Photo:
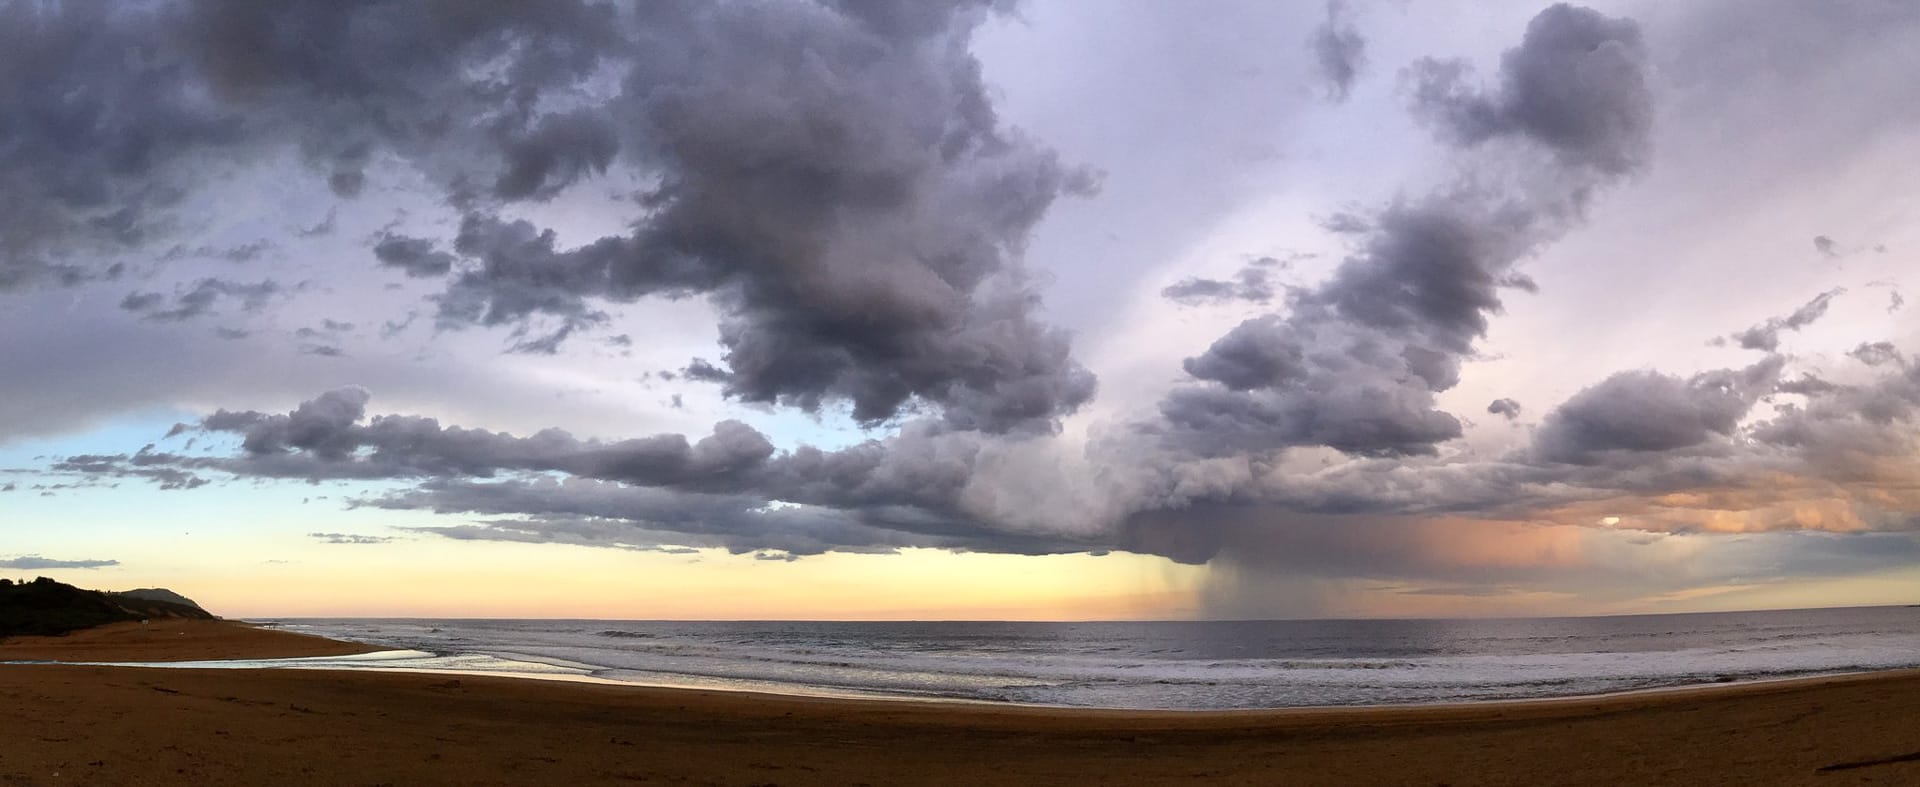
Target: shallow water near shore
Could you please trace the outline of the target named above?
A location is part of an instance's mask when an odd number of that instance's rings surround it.
[[[1435,703],[1546,698],[1920,666],[1920,607],[1865,608],[1544,619],[1026,623],[992,622],[696,622],[571,620],[319,619],[262,621],[288,630],[362,642],[402,651],[352,657],[247,663],[251,666],[397,669],[811,694],[940,698],[1084,707],[1188,710]]]

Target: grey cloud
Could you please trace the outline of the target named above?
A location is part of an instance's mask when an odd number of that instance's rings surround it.
[[[938,407],[943,421],[907,421],[896,435],[838,450],[778,449],[752,428],[721,423],[708,438],[666,435],[605,442],[549,431],[523,437],[450,426],[417,416],[367,417],[365,393],[333,392],[286,414],[216,412],[201,426],[241,437],[236,456],[123,455],[74,465],[72,472],[108,475],[137,468],[249,478],[366,478],[415,482],[361,504],[505,518],[435,530],[444,536],[656,548],[687,544],[788,556],[920,546],[1025,553],[1131,548],[1188,560],[1260,552],[1251,536],[1213,531],[1208,515],[1243,512],[1249,527],[1283,533],[1302,512],[1533,514],[1549,506],[1692,483],[1728,483],[1810,445],[1838,446],[1854,427],[1904,417],[1907,387],[1800,385],[1814,403],[1770,421],[1765,450],[1738,446],[1739,425],[1723,428],[1727,382],[1619,384],[1601,394],[1656,394],[1647,424],[1632,423],[1600,394],[1562,407],[1555,450],[1584,463],[1561,466],[1526,454],[1469,462],[1438,451],[1461,427],[1434,399],[1452,387],[1508,288],[1527,288],[1516,264],[1578,223],[1588,199],[1644,158],[1645,96],[1632,24],[1561,7],[1540,15],[1487,93],[1455,78],[1427,105],[1447,139],[1485,148],[1452,163],[1473,164],[1520,147],[1549,159],[1518,186],[1489,171],[1339,225],[1354,250],[1322,286],[1292,293],[1284,311],[1251,319],[1186,364],[1196,383],[1169,397],[1144,440],[1063,457],[1032,447],[1052,419],[1090,398],[1093,380],[1072,362],[1064,336],[1044,326],[1020,260],[1025,237],[1057,197],[1085,184],[1043,148],[997,122],[965,45],[982,11],[971,5],[824,6],[798,3],[646,7],[641,51],[578,31],[579,14],[495,16],[436,6],[245,8],[201,34],[218,39],[213,100],[258,111],[242,124],[263,124],[296,105],[327,132],[285,137],[345,196],[394,163],[418,168],[462,218],[452,238],[421,238],[398,269],[447,279],[437,302],[442,327],[502,326],[524,351],[552,351],[577,330],[612,320],[601,310],[646,297],[708,297],[725,316],[722,358],[699,371],[738,398],[810,406],[849,400],[869,423]],[[540,199],[619,166],[648,180],[632,231],[574,245],[502,202]],[[299,42],[259,40],[276,13],[323,23],[316,48],[355,56],[303,59]],[[540,77],[494,84],[447,78],[489,51]],[[446,26],[447,49],[399,53],[365,32],[388,30],[398,41]],[[1296,468],[1319,455],[1277,456],[1284,448],[1328,446],[1359,456],[1320,470]],[[1397,549],[1391,571],[1423,571],[1413,548]],[[775,73],[746,55],[819,65]],[[624,73],[618,86],[580,75]]]
[[[330,209],[324,218],[315,224],[299,229],[297,233],[301,238],[312,238],[330,235],[334,232],[337,226],[338,216],[337,209]]]
[[[1802,373],[1800,377],[1795,379],[1782,381],[1777,387],[1779,392],[1812,396],[1831,392],[1837,390],[1838,386],[1810,373]]]
[[[1491,98],[1470,92],[1461,84],[1461,68],[1426,60],[1416,108],[1439,122],[1446,137],[1470,146],[1493,136],[1513,136],[1553,153],[1560,167],[1541,167],[1541,179],[1507,188],[1470,177],[1421,199],[1393,203],[1359,231],[1358,248],[1318,287],[1294,292],[1287,315],[1271,314],[1246,321],[1182,366],[1204,384],[1177,389],[1161,403],[1172,446],[1205,455],[1320,445],[1359,455],[1429,455],[1462,432],[1457,418],[1436,408],[1435,395],[1457,384],[1460,364],[1501,306],[1499,289],[1532,285],[1512,266],[1580,221],[1593,191],[1637,170],[1647,145],[1651,100],[1642,71],[1645,59],[1636,23],[1557,5],[1535,16],[1522,43],[1502,59],[1501,92]]]
[[[1070,358],[1066,334],[1037,322],[1037,297],[1018,259],[1027,235],[1057,196],[1087,187],[1085,177],[1061,165],[1052,153],[998,124],[966,43],[983,15],[978,7],[959,3],[931,7],[911,24],[878,23],[868,10],[798,4],[771,6],[688,6],[650,18],[619,96],[608,105],[624,136],[621,151],[661,171],[662,186],[642,197],[648,211],[632,233],[562,249],[549,230],[476,212],[464,220],[454,250],[477,264],[451,282],[439,305],[443,325],[506,325],[545,315],[575,329],[606,319],[594,303],[705,294],[721,309],[725,393],[745,401],[786,403],[811,410],[830,400],[851,401],[856,419],[872,423],[894,417],[916,399],[936,404],[955,425],[993,430],[1041,428],[1092,397],[1093,377]],[[787,57],[768,47],[830,64],[834,72],[786,67]]]
[[[1879,366],[1885,364],[1904,364],[1904,356],[1891,342],[1881,341],[1880,342],[1862,343],[1848,353],[1849,356],[1869,366]]]
[[[1824,256],[1831,258],[1839,256],[1839,251],[1837,242],[1825,235],[1815,236],[1812,242],[1815,250]]]
[[[545,199],[585,176],[605,173],[620,145],[612,121],[602,113],[590,110],[576,110],[571,112],[550,114],[532,128],[515,128],[507,131],[502,146],[507,166],[494,182],[493,193],[503,199]]]
[[[174,212],[201,182],[202,164],[255,166],[292,147],[343,197],[362,190],[366,165],[382,155],[401,156],[460,199],[476,197],[472,184],[497,179],[492,199],[534,198],[578,175],[575,159],[542,150],[584,144],[564,115],[537,111],[550,89],[574,87],[591,72],[603,52],[617,47],[611,9],[572,2],[535,2],[497,8],[317,3],[259,4],[209,1],[130,6],[82,3],[10,4],[0,64],[0,143],[6,175],[0,181],[0,281],[11,287],[37,280],[84,279],[92,272],[83,260],[135,250],[170,234],[177,223]]]
[[[775,549],[791,555],[816,555],[827,551],[886,552],[910,546],[1030,554],[1082,551],[1088,546],[966,526],[936,516],[878,507],[868,510],[789,505],[771,506],[758,495],[643,487],[581,478],[538,478],[481,483],[457,480],[432,481],[410,490],[362,501],[363,505],[380,508],[519,517],[480,524],[420,529],[459,539],[567,543],[635,549],[675,546],[722,548],[737,554]]]
[[[271,280],[248,284],[214,278],[206,278],[198,281],[189,289],[175,293],[169,306],[167,297],[158,293],[131,293],[120,302],[120,308],[142,315],[142,319],[165,322],[176,322],[188,320],[210,313],[218,302],[224,299],[237,300],[243,312],[258,312],[274,298],[286,294],[286,288]]]
[[[1327,97],[1334,102],[1344,101],[1350,93],[1354,82],[1366,65],[1366,42],[1350,20],[1350,10],[1344,0],[1328,0],[1325,19],[1309,38],[1321,79],[1325,82]]]
[[[1274,271],[1284,264],[1271,257],[1261,257],[1244,266],[1229,280],[1190,277],[1161,289],[1161,296],[1184,305],[1197,305],[1235,301],[1266,303],[1274,297],[1276,288],[1272,280]]]
[[[1759,397],[1773,390],[1784,361],[1776,356],[1746,369],[1706,372],[1687,379],[1646,371],[1621,372],[1578,393],[1547,415],[1535,436],[1534,447],[1545,460],[1578,464],[1596,462],[1607,452],[1661,452],[1698,446],[1712,438],[1729,436]]]
[[[1320,226],[1327,231],[1339,235],[1359,235],[1369,232],[1373,225],[1369,218],[1352,212],[1338,211],[1319,221]]]
[[[719,306],[728,396],[812,408],[847,400],[861,422],[878,423],[928,404],[962,428],[1043,431],[1093,397],[1094,378],[1071,357],[1068,335],[1040,322],[1037,289],[1021,258],[1029,234],[1057,197],[1091,190],[1094,179],[998,119],[968,44],[991,7],[975,2],[928,3],[909,12],[842,3],[718,3],[625,8],[556,0],[502,6],[204,2],[131,7],[85,4],[11,5],[0,50],[0,152],[0,287],[104,277],[94,260],[160,243],[209,162],[230,168],[271,167],[291,153],[343,198],[361,193],[376,165],[417,173],[465,218],[448,251],[429,238],[382,236],[374,257],[417,278],[456,274],[455,258],[470,260],[439,297],[441,327],[516,326],[514,350],[547,353],[580,328],[606,320],[599,304],[699,294]],[[503,215],[512,202],[542,199],[613,168],[648,185],[629,233],[562,249],[551,232]],[[185,319],[200,307],[158,308],[152,319]],[[557,328],[527,328],[532,318],[556,320]]]
[[[582,476],[649,485],[718,483],[727,476],[759,466],[773,454],[773,447],[758,431],[732,420],[717,424],[713,434],[694,443],[677,434],[606,443],[578,439],[561,430],[546,430],[525,438],[495,432],[441,426],[435,419],[409,416],[382,416],[367,420],[366,407],[372,395],[363,388],[344,388],[324,393],[285,414],[219,411],[201,421],[200,429],[239,434],[244,456],[212,467],[242,474],[300,478],[395,478],[441,476],[490,476],[500,471],[565,472]]]
[[[230,143],[239,131],[236,117],[206,110],[193,80],[181,78],[190,66],[174,51],[153,49],[153,33],[170,19],[173,9],[77,3],[16,4],[0,9],[0,115],[8,119],[0,125],[0,288],[49,282],[69,285],[94,278],[93,257],[148,240],[165,225],[159,214],[182,199],[178,159],[195,150]],[[138,59],[125,56],[134,50],[147,53]]]
[[[1415,109],[1450,137],[1468,146],[1512,134],[1544,144],[1566,163],[1621,174],[1641,168],[1647,156],[1653,102],[1645,80],[1646,55],[1638,25],[1633,20],[1608,17],[1589,9],[1559,3],[1542,11],[1529,24],[1522,44],[1502,57],[1498,90],[1488,94],[1468,86],[1469,67],[1462,61],[1423,60],[1412,67]]]
[[[645,548],[688,546],[810,554],[923,547],[1030,554],[1127,549],[1194,563],[1289,537],[1290,530],[1256,538],[1227,527],[1226,522],[1292,521],[1299,516],[1465,516],[1528,521],[1544,508],[1696,489],[1742,489],[1759,471],[1840,477],[1867,471],[1861,457],[1902,455],[1906,440],[1886,425],[1909,420],[1920,403],[1920,373],[1902,371],[1871,386],[1809,386],[1812,403],[1742,431],[1737,425],[1755,398],[1775,388],[1781,358],[1745,369],[1710,372],[1686,379],[1631,372],[1590,388],[1550,414],[1533,448],[1497,460],[1387,459],[1343,462],[1316,472],[1270,472],[1242,455],[1155,465],[1136,445],[1091,444],[1087,455],[1103,462],[1078,472],[1044,449],[1051,441],[960,432],[931,421],[911,422],[891,437],[830,451],[804,446],[780,453],[748,426],[724,423],[696,443],[676,434],[615,441],[582,440],[553,429],[525,437],[452,427],[418,416],[367,416],[364,390],[332,391],[285,414],[217,411],[197,428],[238,434],[244,450],[235,457],[201,457],[160,454],[69,458],[73,465],[112,475],[136,467],[255,478],[412,480],[413,486],[358,501],[368,507],[512,517],[481,525],[428,529],[449,537]],[[1771,528],[1807,526],[1801,514],[1781,508],[1757,514],[1756,522]],[[1876,529],[1903,528],[1864,499],[1848,503]],[[1660,528],[1698,528],[1677,518]]]
[[[1753,349],[1771,353],[1777,350],[1779,345],[1779,334],[1783,331],[1798,331],[1826,315],[1832,300],[1845,292],[1845,288],[1835,288],[1820,294],[1787,316],[1773,318],[1728,337],[1745,349]]]
[[[1510,422],[1520,417],[1522,408],[1519,402],[1510,398],[1502,398],[1491,401],[1486,410],[1489,414],[1502,416]]]
[[[0,559],[0,569],[27,570],[68,569],[93,569],[120,565],[119,561],[108,559],[90,559],[66,560],[45,558],[37,555],[28,555],[6,559]]]
[[[1920,407],[1920,365],[1909,364],[1889,343],[1867,343],[1852,351],[1856,358],[1885,370],[1877,377],[1864,384],[1846,385],[1828,384],[1807,392],[1807,406],[1786,408],[1776,417],[1755,427],[1753,437],[1762,443],[1796,449],[1812,464],[1828,473],[1861,481],[1884,473],[1876,464],[1883,458],[1907,457],[1911,450],[1911,435],[1894,426],[1911,423]],[[1901,465],[1911,460],[1899,459]]]
[[[587,517],[628,522],[631,529],[727,535],[723,540],[696,544],[810,554],[825,550],[922,546],[1030,553],[1089,549],[1087,541],[1038,535],[1030,528],[1003,526],[981,512],[996,505],[969,501],[1002,482],[983,472],[1002,449],[997,438],[928,421],[912,422],[890,437],[829,452],[805,446],[779,453],[761,433],[738,422],[722,422],[697,442],[676,434],[615,441],[584,440],[550,429],[526,437],[440,425],[435,419],[412,416],[367,416],[368,392],[347,387],[325,393],[284,414],[218,411],[191,428],[239,435],[242,452],[231,457],[199,457],[143,451],[137,455],[72,457],[64,462],[72,471],[113,477],[165,469],[180,473],[222,473],[251,478],[417,480],[418,487],[367,502],[381,507],[540,517]],[[686,543],[657,535],[657,543]]]
[[[122,454],[103,455],[99,454],[77,455],[60,459],[48,465],[48,471],[56,475],[70,475],[92,480],[103,478],[134,478],[150,481],[163,490],[188,490],[207,485],[209,481],[186,468],[176,466],[172,455],[153,451],[153,446],[149,445],[132,455]]]
[[[397,537],[385,536],[375,536],[329,532],[314,532],[307,535],[326,544],[347,545],[372,545],[388,543],[397,540]]]
[[[346,352],[341,348],[334,345],[313,343],[299,345],[298,351],[305,355],[336,358],[347,356]]]
[[[450,272],[456,259],[453,254],[435,249],[436,243],[430,239],[384,233],[373,248],[374,254],[381,264],[403,270],[408,277],[425,278],[444,276]]]

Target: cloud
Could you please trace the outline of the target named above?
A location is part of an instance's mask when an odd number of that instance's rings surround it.
[[[1647,85],[1645,50],[1638,25],[1630,19],[1608,17],[1596,11],[1562,3],[1543,10],[1529,24],[1521,46],[1502,56],[1499,85],[1492,93],[1476,90],[1467,83],[1471,68],[1463,61],[1421,60],[1410,68],[1416,111],[1448,137],[1466,146],[1501,138],[1521,137],[1547,146],[1568,166],[1582,166],[1617,175],[1641,169],[1648,155],[1653,101]]]
[[[1603,452],[1661,452],[1697,446],[1716,436],[1727,437],[1760,396],[1772,390],[1783,362],[1776,356],[1746,369],[1708,372],[1684,379],[1649,371],[1620,372],[1576,394],[1546,416],[1534,440],[1534,447],[1546,460],[1580,464],[1596,461]]]
[[[432,239],[410,237],[387,233],[382,235],[373,248],[375,256],[381,264],[403,270],[409,277],[426,278],[444,276],[450,272],[456,259],[453,254],[437,250]]]
[[[1891,342],[1880,342],[1862,343],[1847,354],[1851,357],[1870,366],[1879,366],[1885,364],[1904,364],[1904,357]]]
[[[1285,263],[1271,257],[1260,257],[1242,267],[1231,280],[1190,277],[1161,289],[1161,295],[1171,301],[1188,306],[1239,301],[1254,303],[1266,303],[1274,297],[1276,288],[1272,280],[1274,271],[1285,267]]]
[[[450,239],[386,233],[373,242],[373,259],[413,277],[446,281],[437,299],[440,327],[508,326],[515,352],[551,354],[580,329],[607,321],[607,307],[649,297],[705,297],[721,314],[721,383],[727,396],[812,410],[845,402],[867,426],[930,412],[966,430],[1046,432],[1093,397],[1095,378],[1072,357],[1068,334],[1041,321],[1037,279],[1021,259],[1030,233],[1058,197],[1092,192],[1096,179],[998,118],[969,44],[993,9],[988,3],[940,2],[906,14],[862,3],[688,4],[637,10],[558,0],[501,9],[211,2],[141,7],[70,5],[15,6],[1,47],[0,94],[7,98],[0,185],[0,287],[74,283],[119,276],[122,262],[166,247],[205,217],[188,213],[212,168],[326,185],[338,199],[359,199],[390,171],[462,218]],[[572,245],[517,211],[602,175],[639,186],[627,232]],[[185,293],[132,292],[124,307],[152,321],[181,321],[210,313],[223,298],[253,310],[270,292],[222,279],[205,279]],[[257,257],[265,246],[240,245],[228,257]]]
[[[93,569],[120,565],[119,561],[94,559],[64,560],[45,558],[35,554],[0,560],[0,569],[27,570],[68,569]]]
[[[0,287],[97,279],[116,255],[140,250],[180,232],[179,209],[205,180],[207,166],[250,167],[293,153],[339,196],[356,197],[365,186],[367,164],[390,155],[420,168],[457,198],[538,199],[579,174],[576,158],[544,150],[585,144],[565,121],[571,115],[538,111],[544,94],[578,86],[616,41],[611,8],[550,0],[482,13],[469,9],[290,3],[270,6],[219,1],[129,6],[76,3],[10,5],[0,61],[0,90],[10,122],[0,136]],[[502,93],[497,77],[507,77],[514,89]],[[470,184],[494,184],[486,193]]]
[[[1835,288],[1820,294],[1787,316],[1773,318],[1728,337],[1745,349],[1753,349],[1771,353],[1779,348],[1779,334],[1783,331],[1798,331],[1816,321],[1825,315],[1833,299],[1845,293],[1845,288]]]
[[[217,302],[225,299],[238,300],[242,312],[257,312],[265,308],[272,299],[286,293],[286,288],[271,280],[248,284],[213,278],[198,280],[191,288],[175,293],[169,306],[167,297],[158,293],[142,292],[130,293],[119,304],[122,309],[139,314],[143,320],[163,322],[181,322],[209,314]]]
[[[385,536],[375,536],[329,532],[314,532],[307,535],[326,544],[347,545],[371,545],[388,543],[397,540],[397,537]]]
[[[1328,99],[1335,102],[1344,101],[1351,92],[1353,84],[1367,64],[1366,42],[1352,23],[1345,0],[1328,0],[1325,19],[1309,38],[1320,77],[1324,82]]]
[[[1822,255],[1831,258],[1836,257],[1840,254],[1837,242],[1825,235],[1818,235],[1813,240],[1813,245],[1816,251]]]
[[[829,401],[851,401],[855,419],[877,424],[925,403],[958,426],[987,430],[1044,429],[1091,398],[1094,378],[1070,357],[1067,335],[1038,321],[1036,289],[1018,258],[1032,229],[1058,196],[1089,191],[1093,181],[1026,137],[998,124],[967,43],[984,14],[966,2],[930,6],[909,25],[895,24],[875,6],[696,5],[658,11],[642,31],[621,91],[603,107],[621,134],[620,154],[657,173],[662,186],[646,194],[634,231],[565,248],[550,229],[480,211],[468,212],[451,247],[467,264],[439,299],[439,321],[445,327],[519,325],[543,316],[563,326],[529,349],[544,350],[573,330],[607,321],[600,304],[630,302],[645,297],[706,296],[720,309],[724,393],[744,401],[788,404],[812,411]]]
[[[1414,590],[1585,586],[1635,570],[1623,554],[1673,550],[1659,569],[1683,574],[1682,545],[1715,532],[1767,533],[1769,547],[1847,558],[1867,544],[1895,554],[1913,523],[1913,380],[1898,349],[1859,350],[1844,370],[1772,356],[1756,367],[1694,374],[1636,371],[1599,380],[1544,414],[1537,428],[1476,435],[1442,404],[1486,401],[1451,397],[1511,292],[1537,289],[1521,267],[1583,223],[1593,202],[1644,167],[1652,124],[1645,56],[1635,23],[1561,5],[1541,13],[1484,84],[1461,62],[1422,61],[1408,72],[1414,110],[1443,142],[1440,183],[1323,222],[1341,252],[1324,281],[1291,288],[1262,260],[1220,278],[1187,277],[1161,292],[1180,304],[1234,303],[1254,314],[1191,351],[1175,389],[1150,410],[1059,426],[1093,398],[1094,380],[1043,315],[1027,243],[1058,200],[1090,192],[1096,179],[1001,118],[969,47],[993,7],[971,3],[876,5],[800,1],[634,7],[547,3],[480,12],[461,6],[291,4],[70,10],[105,38],[31,56],[95,69],[84,78],[39,72],[104,118],[96,131],[152,158],[120,170],[32,131],[101,202],[73,202],[37,180],[25,192],[48,219],[18,237],[1,230],[0,288],[111,277],[114,255],[170,245],[208,168],[270,168],[339,202],[342,226],[359,224],[397,192],[433,205],[363,240],[391,289],[433,299],[418,308],[446,331],[496,329],[515,352],[553,355],[625,330],[636,355],[657,344],[630,304],[697,297],[719,314],[718,350],[682,349],[643,368],[688,364],[684,374],[745,402],[851,414],[879,436],[831,449],[785,443],[741,422],[625,438],[527,426],[510,433],[444,423],[488,424],[487,408],[466,400],[428,411],[421,391],[395,390],[362,347],[346,362],[293,355],[338,353],[339,327],[322,321],[282,354],[315,372],[259,398],[324,391],[291,408],[219,410],[180,431],[234,451],[161,450],[65,457],[50,471],[81,484],[140,478],[174,489],[238,479],[375,480],[353,506],[459,515],[458,524],[417,529],[441,537],[653,550],[714,549],[784,560],[831,552],[881,553],[913,547],[1021,554],[1131,550],[1216,566],[1223,606],[1278,578],[1309,602],[1348,577],[1406,581]],[[198,374],[198,359],[132,335],[86,384],[26,393],[35,421],[81,397],[115,396],[156,362],[196,370],[190,402],[246,402],[245,381]],[[1332,98],[1345,97],[1364,65],[1365,43],[1336,3],[1313,41]],[[160,321],[245,309],[242,292],[163,288],[128,295],[127,310]],[[121,82],[147,66],[168,116],[144,129],[211,120],[213,131],[140,144],[139,104]],[[1828,296],[1766,324],[1765,348],[1820,316]],[[616,213],[575,211],[575,198],[613,189],[626,195]],[[65,348],[29,346],[17,367],[56,368]],[[1784,538],[1799,529],[1875,531],[1853,541]],[[398,411],[375,414],[365,388],[328,388],[350,379],[378,387]],[[117,71],[105,50],[155,53]],[[1518,402],[1498,398],[1487,412],[1518,423]],[[666,400],[697,414],[704,391]],[[453,387],[484,397],[487,380],[459,379]],[[302,206],[298,229],[324,208]]]
[[[1460,364],[1501,306],[1499,289],[1530,284],[1512,266],[1580,221],[1591,192],[1637,170],[1646,148],[1651,100],[1642,71],[1645,57],[1635,23],[1557,5],[1534,18],[1521,45],[1502,58],[1502,92],[1487,98],[1462,87],[1463,66],[1423,61],[1415,109],[1439,124],[1445,137],[1465,147],[1505,135],[1552,153],[1559,166],[1543,168],[1538,179],[1509,186],[1472,177],[1420,199],[1396,201],[1356,232],[1359,246],[1320,286],[1294,293],[1288,313],[1259,316],[1242,323],[1182,367],[1201,384],[1177,389],[1160,406],[1173,445],[1205,455],[1319,445],[1362,456],[1432,456],[1437,445],[1462,435],[1459,419],[1436,408],[1435,395],[1457,385]]]
[[[1018,309],[990,335],[1011,361],[1039,347],[1046,357],[1012,363],[1028,381],[1010,390],[998,371],[948,385],[947,338],[917,342],[914,353],[852,356],[852,367],[793,347],[767,357],[766,363],[804,362],[818,392],[839,391],[845,373],[924,363],[931,387],[896,385],[885,406],[861,408],[865,394],[848,393],[861,420],[889,416],[914,395],[940,403],[941,419],[909,421],[890,437],[830,452],[802,446],[783,453],[745,425],[723,423],[696,444],[676,434],[603,443],[549,430],[526,438],[450,427],[416,416],[365,417],[366,393],[353,388],[331,392],[283,415],[217,412],[201,428],[242,434],[242,457],[180,460],[180,468],[286,478],[413,478],[424,484],[371,504],[484,514],[623,520],[666,533],[721,526],[734,547],[806,548],[929,545],[1022,552],[1119,546],[1203,561],[1216,549],[1128,523],[1153,521],[1160,511],[1225,501],[1324,509],[1404,506],[1409,487],[1382,497],[1374,484],[1391,478],[1368,470],[1280,485],[1262,469],[1288,448],[1328,447],[1359,457],[1422,457],[1462,433],[1459,420],[1435,407],[1500,305],[1498,290],[1523,284],[1513,265],[1578,222],[1591,192],[1618,179],[1644,142],[1645,87],[1633,23],[1557,7],[1539,16],[1504,62],[1503,135],[1551,156],[1524,184],[1474,178],[1384,208],[1357,230],[1356,248],[1321,285],[1292,292],[1285,312],[1250,318],[1183,365],[1194,380],[1161,402],[1162,423],[1147,422],[1074,457],[1028,429],[1092,392],[1067,371],[1065,348]],[[969,116],[946,116],[952,151],[933,162],[921,146],[894,139],[897,106],[865,102],[856,78],[851,99],[824,110],[830,119],[865,110],[875,138],[859,152],[890,151],[915,167],[903,187],[962,200],[934,226],[899,227],[894,198],[851,206],[864,232],[891,226],[906,233],[999,226],[932,267],[824,293],[801,292],[701,248],[633,256],[675,221],[702,222],[699,238],[739,238],[740,221],[802,220],[787,203],[736,215],[695,199],[701,188],[660,203],[640,231],[563,250],[552,230],[468,214],[452,246],[476,265],[450,282],[441,317],[506,324],[540,313],[574,324],[597,319],[588,297],[616,299],[662,289],[717,292],[735,308],[721,327],[726,364],[688,367],[741,396],[744,337],[762,330],[741,317],[753,313],[804,338],[818,308],[866,320],[860,331],[835,329],[837,351],[914,336],[917,326],[831,300],[912,281],[931,286],[950,261],[978,274],[981,286],[1007,266],[1005,240],[1038,217],[1011,193],[1012,224],[981,223],[976,190],[946,191],[974,167],[1029,167],[1052,158],[1029,147],[974,148],[997,130]],[[1405,473],[1434,472],[1425,485],[1463,483],[1436,500],[1493,499],[1547,474],[1536,467],[1438,470],[1414,464]],[[792,183],[701,156],[679,175],[731,194],[791,194]],[[667,138],[685,158],[739,132],[703,125],[741,110],[750,88],[679,120],[704,134]],[[883,47],[877,53],[902,77],[964,97],[978,88],[974,80],[922,73],[930,64]],[[752,63],[712,63],[733,84],[804,89]],[[1567,118],[1552,116],[1555,79],[1594,104]],[[796,160],[860,161],[850,149],[809,147],[781,153]],[[774,539],[797,518],[815,533],[801,547],[754,542]],[[826,25],[827,42],[850,20],[808,11],[781,24]],[[964,41],[965,26],[937,15],[913,29]],[[832,178],[813,185],[808,206],[840,198],[846,183]],[[1052,193],[1062,188],[1063,171],[1051,164],[1027,171]],[[801,267],[847,263],[833,252],[790,259]],[[851,243],[858,237],[802,221],[810,234]],[[696,521],[671,511],[684,505],[708,512]],[[965,357],[1003,366],[976,346]],[[963,321],[983,303],[958,301]],[[1007,410],[1009,392],[1026,404]],[[558,483],[528,475],[569,475]],[[778,291],[778,304],[754,299]]]

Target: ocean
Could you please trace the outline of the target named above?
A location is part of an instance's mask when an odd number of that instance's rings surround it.
[[[563,679],[848,696],[935,698],[1097,708],[1222,709],[1436,703],[1543,698],[1920,666],[1920,607],[1874,607],[1807,610],[1533,619],[1144,622],[700,622],[587,620],[376,619],[286,619],[255,622],[391,648],[391,652],[354,657],[237,663],[233,665],[395,669],[514,674]]]

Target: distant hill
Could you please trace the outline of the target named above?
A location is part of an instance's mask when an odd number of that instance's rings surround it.
[[[185,596],[164,588],[141,588],[132,590],[109,592],[114,596],[143,600],[164,602],[197,609],[203,609],[200,605]]]
[[[59,635],[109,623],[166,618],[217,619],[183,596],[162,589],[146,589],[124,593],[106,593],[78,588],[43,577],[22,584],[0,578],[0,638],[23,635]]]

